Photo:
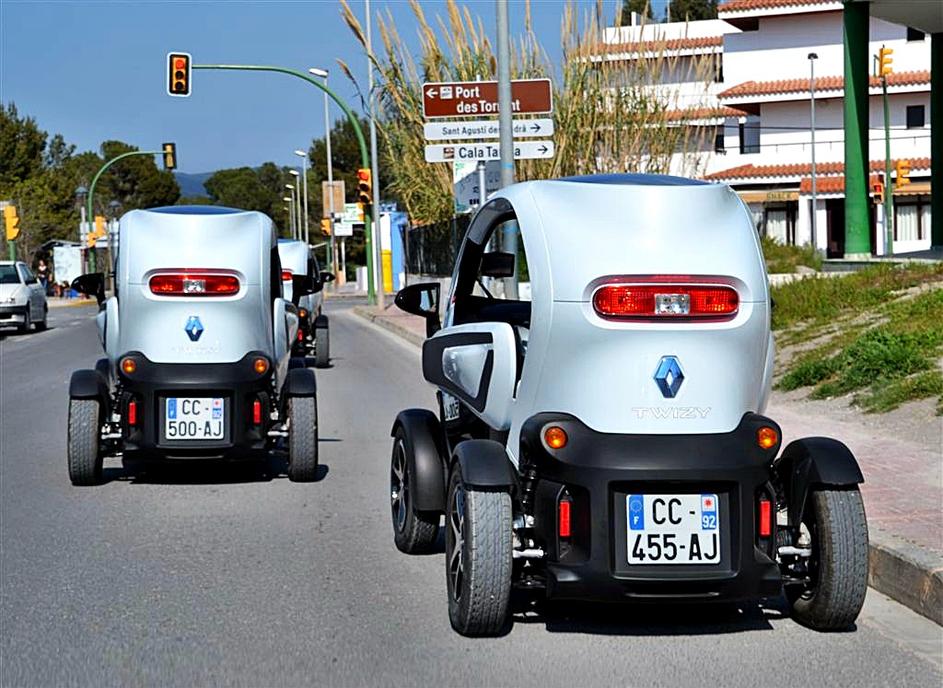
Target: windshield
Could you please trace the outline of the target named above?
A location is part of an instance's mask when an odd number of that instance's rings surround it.
[[[14,265],[0,265],[0,284],[19,284],[20,280],[18,276]]]

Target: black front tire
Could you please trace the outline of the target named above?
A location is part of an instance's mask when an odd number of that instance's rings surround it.
[[[44,306],[43,319],[35,324],[35,331],[43,331],[47,329],[48,315],[48,306]]]
[[[510,495],[505,492],[476,490],[465,485],[462,478],[460,467],[456,462],[450,477],[446,518],[446,566],[450,621],[453,628],[464,636],[496,636],[505,631],[509,622],[509,608],[512,578],[512,507]]]
[[[863,502],[859,489],[820,489],[810,493],[806,515],[803,519],[812,536],[811,584],[806,590],[790,594],[793,617],[800,623],[813,629],[825,631],[846,629],[852,627],[864,603],[868,579],[869,543],[867,524]]]
[[[24,321],[22,325],[18,326],[19,333],[23,334],[27,333],[31,330],[31,326],[32,322],[31,316],[28,306],[24,316]]]
[[[291,397],[288,401],[289,438],[288,436],[289,454],[288,477],[292,482],[313,482],[316,478],[318,467],[318,425],[316,396],[308,397]]]
[[[395,544],[401,552],[409,554],[420,554],[433,552],[438,537],[439,523],[439,513],[415,511],[413,503],[413,493],[412,477],[409,470],[409,458],[413,450],[412,445],[403,427],[399,427],[395,433],[391,458],[390,483],[391,513]]]
[[[68,429],[68,466],[71,483],[76,486],[87,486],[96,485],[101,482],[103,461],[100,444],[101,413],[99,401],[92,399],[71,399],[69,406]]]
[[[329,329],[326,327],[316,327],[314,331],[315,333],[315,356],[317,368],[326,368],[329,363]]]

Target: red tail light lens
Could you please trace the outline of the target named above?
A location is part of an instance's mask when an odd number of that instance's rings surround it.
[[[136,426],[138,421],[137,414],[137,404],[135,400],[131,400],[128,404],[127,409],[127,421],[130,426]]]
[[[282,282],[283,281],[292,281],[293,272],[291,270],[287,270],[283,269],[281,273]]]
[[[567,538],[571,537],[571,509],[572,501],[568,496],[564,496],[560,501],[558,507],[558,534],[560,538]]]
[[[163,296],[179,296],[198,297],[229,296],[237,294],[240,289],[239,279],[236,275],[228,273],[201,271],[192,271],[168,272],[152,276],[149,281],[149,287],[153,294]]]
[[[666,283],[662,284],[615,284],[601,287],[593,294],[593,305],[596,312],[602,317],[618,319],[726,318],[736,315],[739,305],[739,299],[736,290],[729,286],[720,284],[708,285]]]
[[[253,424],[260,425],[262,421],[262,406],[260,400],[257,399],[253,401],[252,413],[253,419]]]
[[[758,504],[759,506],[759,536],[763,538],[767,538],[771,536],[772,526],[772,510],[770,500],[761,497]]]

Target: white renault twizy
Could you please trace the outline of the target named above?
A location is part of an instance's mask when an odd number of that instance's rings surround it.
[[[314,356],[316,367],[321,368],[327,367],[329,363],[329,324],[328,317],[322,313],[324,289],[319,289],[316,293],[302,295],[297,303],[297,312],[299,323],[298,331],[292,347],[293,355],[305,358],[311,352]],[[332,273],[320,270],[317,260],[306,243],[298,240],[278,239],[278,249],[282,270],[282,276],[285,298],[293,301],[293,280],[295,275],[306,275],[322,285],[335,279]]]
[[[293,276],[295,304],[282,297],[282,275],[273,222],[262,213],[207,206],[184,206],[131,211],[120,219],[114,295],[106,299],[102,272],[81,276],[73,284],[77,290],[97,296],[101,310],[97,317],[105,357],[92,369],[74,371],[69,386],[68,468],[73,485],[86,485],[100,482],[104,455],[117,454],[148,459],[222,458],[227,459],[258,459],[280,442],[287,444],[290,480],[314,481],[318,466],[316,375],[299,359],[291,359],[291,346],[299,326],[295,303],[303,295],[320,289],[322,285],[306,274]]]
[[[438,284],[416,284],[399,291],[397,306],[427,319],[428,336],[422,355],[423,377],[438,388],[439,413],[416,408],[401,412],[394,421],[390,497],[396,546],[407,554],[433,549],[444,513],[449,616],[454,629],[466,635],[496,634],[507,625],[512,589],[539,591],[548,598],[640,602],[743,600],[787,594],[795,618],[815,629],[841,629],[853,623],[866,595],[869,539],[859,484],[864,480],[854,457],[842,442],[822,437],[795,439],[780,453],[780,427],[762,414],[769,394],[774,357],[767,278],[759,241],[748,211],[730,187],[670,177],[614,175],[522,183],[502,190],[475,215],[455,265],[443,326],[439,329]]]

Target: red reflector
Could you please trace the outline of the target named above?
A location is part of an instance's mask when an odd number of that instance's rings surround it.
[[[282,279],[282,281],[292,281],[293,272],[291,270],[287,270],[283,269],[281,273]]]
[[[299,328],[297,332],[297,339],[298,341],[302,341],[303,339],[303,333],[301,329]]]
[[[238,278],[233,274],[199,271],[187,271],[157,274],[150,278],[149,283],[150,290],[154,294],[164,296],[229,296],[239,293],[240,286]]]
[[[256,425],[260,425],[262,421],[262,411],[261,402],[257,399],[253,401],[253,423]]]
[[[759,499],[759,537],[767,538],[771,536],[772,525],[771,502],[767,499]]]
[[[569,538],[571,535],[571,501],[567,496],[559,501],[559,514],[558,523],[559,521],[558,533],[560,538]]]
[[[662,284],[630,285],[622,284],[602,286],[593,296],[593,306],[597,313],[604,317],[621,318],[725,317],[734,315],[738,311],[739,302],[737,292],[731,287],[724,285],[691,285],[666,283]]]
[[[127,411],[127,421],[130,426],[137,426],[137,405],[135,400],[131,400],[128,404]]]

